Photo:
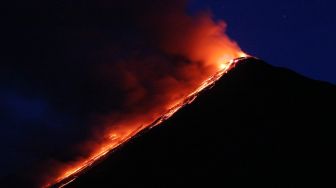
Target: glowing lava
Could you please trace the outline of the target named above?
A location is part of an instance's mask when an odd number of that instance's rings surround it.
[[[113,67],[101,68],[105,70],[96,75],[108,75],[98,79],[109,82],[112,74],[117,77],[117,81],[125,95],[125,103],[121,110],[115,111],[102,117],[102,122],[93,129],[91,137],[83,143],[80,143],[78,155],[73,157],[71,161],[62,161],[55,159],[57,164],[51,166],[41,173],[40,182],[46,187],[60,187],[72,181],[80,174],[88,169],[114,151],[133,137],[161,123],[169,118],[181,108],[190,103],[198,96],[200,92],[214,85],[219,78],[234,66],[237,61],[232,59],[246,57],[236,42],[232,41],[225,33],[226,25],[223,21],[214,21],[210,14],[205,13],[194,17],[186,14],[185,9],[186,4],[179,0],[172,5],[170,0],[166,4],[172,6],[163,12],[155,10],[155,15],[149,14],[142,26],[149,32],[148,36],[155,37],[149,41],[154,41],[155,51],[159,51],[159,59],[154,55],[143,59],[131,56],[110,64]]]
[[[143,123],[148,121],[147,125],[143,124],[140,126],[136,126],[139,125],[136,121],[133,126],[128,126],[124,129],[120,127],[111,131],[108,135],[109,140],[102,145],[99,146],[96,151],[92,153],[90,157],[84,160],[78,161],[70,166],[67,167],[59,177],[54,180],[43,187],[63,187],[68,184],[75,180],[79,175],[87,170],[96,164],[110,154],[117,148],[131,139],[135,136],[143,133],[160,124],[175,114],[178,110],[187,105],[193,102],[202,91],[209,89],[226,73],[230,70],[235,67],[236,63],[240,60],[245,58],[248,56],[244,53],[240,53],[241,57],[224,63],[222,59],[218,62],[219,71],[207,79],[197,88],[193,91],[187,96],[178,101],[167,111],[161,115],[157,116],[156,120],[149,122],[150,118],[145,120],[141,121]]]

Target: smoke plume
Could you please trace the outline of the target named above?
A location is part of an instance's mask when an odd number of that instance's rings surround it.
[[[33,177],[39,185],[46,185],[60,180],[73,172],[84,164],[89,159],[117,145],[138,130],[151,123],[162,114],[179,102],[202,83],[207,78],[219,70],[221,66],[230,60],[243,54],[238,45],[225,34],[226,24],[221,21],[214,21],[208,11],[192,15],[186,11],[187,2],[179,0],[141,1],[116,1],[100,0],[95,2],[77,1],[64,1],[57,5],[49,5],[41,9],[35,10],[27,14],[36,20],[30,23],[32,34],[36,29],[35,24],[47,31],[41,36],[53,42],[45,44],[51,49],[49,54],[42,50],[46,56],[44,60],[49,62],[47,67],[41,62],[33,65],[34,70],[48,79],[48,83],[56,83],[56,89],[47,89],[51,86],[42,86],[41,90],[53,106],[63,113],[72,114],[82,121],[76,121],[77,125],[64,137],[59,139],[67,141],[58,146],[56,152],[40,159],[38,171]],[[37,70],[41,65],[46,73]],[[73,136],[77,139],[66,139]],[[26,70],[23,64],[21,70]],[[48,16],[42,18],[40,14]],[[41,39],[40,46],[44,44]]]

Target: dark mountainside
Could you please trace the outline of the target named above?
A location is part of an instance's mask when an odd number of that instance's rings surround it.
[[[336,100],[336,87],[327,83],[308,79],[286,69],[276,68],[254,58],[250,58],[242,61],[226,75],[210,90],[203,92],[192,104],[187,106],[161,125],[135,138],[95,167],[83,174],[73,182],[66,187],[190,187],[195,186],[222,187],[321,187],[324,179],[328,178],[326,169],[331,168],[331,155],[335,142],[333,128],[336,124],[335,114]]]
[[[189,187],[195,186],[220,187],[321,187],[331,163],[331,155],[335,141],[332,129],[336,124],[334,116],[336,104],[336,87],[327,83],[311,80],[285,69],[273,67],[259,60],[250,58],[239,63],[236,68],[220,79],[212,89],[202,93],[191,105],[185,107],[170,119],[159,126],[142,135],[137,137],[92,169],[82,175],[66,187],[178,187],[182,186]]]

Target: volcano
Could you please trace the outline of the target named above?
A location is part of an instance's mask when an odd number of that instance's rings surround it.
[[[336,122],[334,115],[336,103],[336,87],[328,83],[309,79],[287,69],[274,67],[261,60],[252,57],[239,59],[235,67],[219,78],[213,86],[200,92],[195,100],[192,100],[168,119],[163,119],[158,126],[152,127],[142,131],[130,140],[123,144],[92,167],[57,184],[52,187],[186,187],[200,186],[211,187],[320,187],[328,176],[327,172],[332,160],[331,155],[335,140],[332,129]]]
[[[219,79],[211,89],[201,92],[197,99],[177,112],[174,116],[148,131],[143,132],[125,144],[104,160],[69,183],[65,187],[155,187],[202,186],[219,187],[320,187],[324,181],[321,177],[328,178],[324,174],[330,165],[329,157],[335,141],[332,131],[332,126],[336,124],[336,120],[333,116],[336,103],[336,87],[328,83],[309,79],[287,69],[273,67],[262,61],[254,58],[241,59],[237,66]]]

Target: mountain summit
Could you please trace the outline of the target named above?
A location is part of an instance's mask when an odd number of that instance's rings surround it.
[[[68,184],[67,187],[178,187],[182,186],[187,187],[199,186],[218,187],[321,187],[324,180],[319,177],[327,178],[326,173],[331,162],[330,158],[335,141],[332,128],[336,123],[334,116],[336,103],[336,87],[330,84],[306,78],[286,69],[273,67],[260,60],[253,58],[240,60],[235,69],[231,70],[220,79],[212,89],[202,92],[196,100],[182,109],[169,119],[158,126],[143,134],[136,137],[117,150],[105,160],[80,176],[74,181]]]

